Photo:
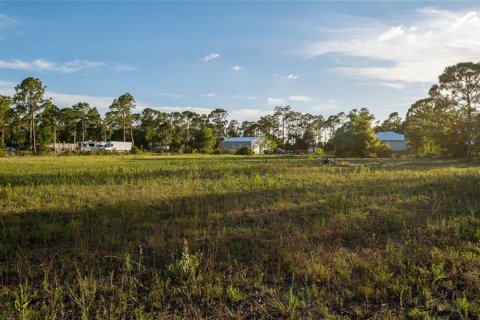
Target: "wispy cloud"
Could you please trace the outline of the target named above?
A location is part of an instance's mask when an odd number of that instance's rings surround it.
[[[241,71],[245,69],[241,66],[237,65],[236,65],[232,67],[231,66],[231,70],[236,71]]]
[[[2,95],[13,96],[14,92],[14,88],[17,84],[13,82],[8,81],[0,80],[0,94]]]
[[[314,99],[308,96],[298,95],[288,96],[288,100],[292,102],[312,102],[313,100]]]
[[[400,90],[405,88],[407,86],[403,83],[395,82],[380,82],[379,85],[390,88]]]
[[[286,75],[286,79],[289,80],[295,80],[299,78],[298,75],[290,74],[287,76]]]
[[[105,67],[108,65],[106,63],[101,61],[75,60],[62,63],[55,62],[41,59],[31,61],[27,61],[16,59],[11,60],[0,60],[0,69],[11,69],[15,70],[36,71],[54,72],[63,73],[71,73],[80,71],[88,69],[93,69],[101,67]]]
[[[257,98],[256,96],[246,95],[236,94],[238,95],[234,95],[233,98],[239,99],[250,100],[256,100]]]
[[[121,72],[126,71],[133,71],[137,70],[137,68],[133,66],[124,64],[116,64],[113,66],[115,71]]]
[[[217,94],[213,93],[209,93],[205,94],[200,95],[205,98],[212,98],[217,96]]]
[[[0,29],[12,27],[18,26],[23,24],[22,23],[5,15],[1,14],[0,15]]]
[[[277,98],[269,97],[267,100],[267,104],[271,106],[275,106],[282,105],[286,104],[286,100],[282,98]]]
[[[243,109],[238,109],[231,112],[229,112],[229,118],[237,120],[241,122],[242,121],[255,121],[257,120],[261,117],[270,114],[274,113],[273,112],[272,110],[267,111],[258,109],[245,108]]]
[[[335,112],[341,110],[342,108],[339,104],[335,99],[330,99],[330,100],[318,102],[318,103],[310,108],[314,112]]]
[[[413,15],[404,18],[403,24],[391,25],[379,20],[369,20],[363,27],[356,30],[352,28],[334,31],[336,40],[317,42],[306,47],[304,51],[307,57],[313,58],[333,54],[348,57],[365,59],[363,66],[361,61],[355,67],[347,66],[340,66],[337,70],[342,74],[349,77],[374,79],[391,87],[400,87],[397,83],[422,82],[426,83],[433,82],[445,67],[461,61],[478,61],[480,54],[480,18],[479,11],[448,11],[431,8],[425,8],[416,11]]]
[[[85,102],[89,103],[93,107],[97,107],[101,113],[106,112],[108,108],[111,104],[114,99],[113,97],[103,96],[95,96],[75,94],[70,94],[58,92],[50,91],[45,92],[45,97],[52,98],[53,103],[58,106],[63,108],[70,107],[75,104],[79,102]]]
[[[268,98],[267,100],[267,104],[272,106],[283,105],[287,104],[291,102],[295,103],[296,102],[298,103],[315,102],[315,99],[311,97],[302,95],[292,95],[285,98]]]
[[[220,54],[215,52],[212,52],[208,54],[204,57],[204,62],[207,62],[211,60],[216,59],[220,57]]]
[[[171,93],[166,93],[160,92],[162,93],[156,93],[153,95],[158,96],[174,99],[177,99],[182,97],[184,96],[183,94]]]

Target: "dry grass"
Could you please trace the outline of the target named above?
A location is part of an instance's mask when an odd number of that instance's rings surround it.
[[[479,319],[480,313],[480,170],[478,165],[454,161],[413,160],[343,160],[341,166],[322,166],[318,159],[307,157],[167,156],[75,156],[71,157],[32,157],[0,159],[0,318],[15,319],[145,319],[174,318],[255,319],[298,318]]]

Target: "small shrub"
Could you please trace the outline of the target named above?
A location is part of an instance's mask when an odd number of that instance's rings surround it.
[[[201,254],[191,254],[188,246],[188,242],[185,240],[181,258],[177,260],[173,263],[168,266],[168,270],[174,278],[182,279],[186,279],[195,280],[197,272],[201,262],[202,256]]]
[[[323,148],[319,147],[318,146],[315,150],[315,155],[319,156],[320,157],[324,157],[324,152]]]
[[[221,155],[223,153],[221,149],[219,148],[218,148],[214,150],[213,154],[217,155]]]
[[[201,149],[200,152],[200,153],[205,154],[209,154],[213,153],[213,150],[210,148],[203,148],[205,149]]]
[[[252,155],[254,154],[253,150],[249,147],[243,147],[239,149],[236,152],[237,155]]]
[[[133,146],[131,152],[133,154],[138,154],[142,153],[142,150],[135,146]]]
[[[388,145],[384,143],[382,143],[376,146],[376,156],[382,158],[389,158],[393,156],[393,152],[392,151]]]

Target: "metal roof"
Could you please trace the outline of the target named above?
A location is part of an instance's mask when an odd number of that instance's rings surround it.
[[[406,135],[397,133],[390,131],[386,131],[388,132],[379,132],[375,134],[377,138],[381,140],[382,141],[406,141],[405,136]]]
[[[229,137],[231,138],[227,138],[221,142],[251,142],[256,140],[260,138],[257,137]]]

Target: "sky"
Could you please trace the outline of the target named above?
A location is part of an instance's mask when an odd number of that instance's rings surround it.
[[[78,102],[87,102],[104,113],[114,98],[128,91],[136,98],[138,112],[148,106],[165,112],[189,110],[205,113],[216,108],[226,108],[231,119],[256,120],[269,113],[278,105],[290,105],[293,110],[326,116],[355,108],[367,107],[381,121],[394,111],[404,116],[410,105],[425,96],[445,67],[459,62],[480,60],[480,4],[474,1],[323,1],[313,2],[291,1],[217,1],[213,2],[117,1],[0,1],[0,94],[14,95],[14,86],[29,76],[37,77],[47,86],[46,93],[59,107],[68,107]]]

